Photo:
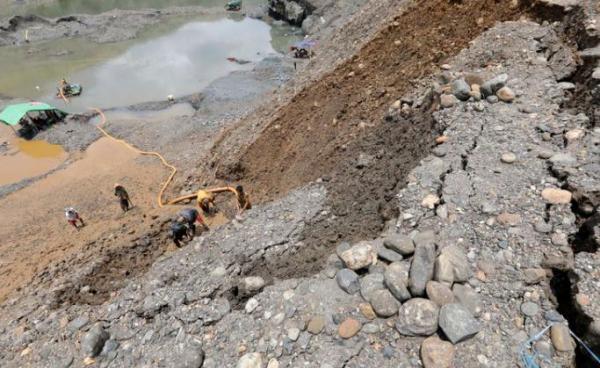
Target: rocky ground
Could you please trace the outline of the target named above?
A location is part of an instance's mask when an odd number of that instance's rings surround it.
[[[407,88],[354,101],[347,109],[369,112],[359,119],[385,146],[380,154],[365,155],[368,144],[347,152],[354,167],[353,175],[388,185],[392,195],[375,195],[389,210],[376,227],[360,219],[344,218],[362,231],[346,232],[331,240],[328,228],[340,229],[337,196],[325,170],[295,186],[287,181],[272,187],[278,193],[230,223],[189,243],[184,249],[163,255],[144,273],[103,294],[101,302],[89,303],[97,281],[94,265],[69,273],[58,267],[45,270],[52,283],[20,293],[0,306],[0,359],[6,367],[40,366],[61,367],[291,367],[523,367],[522,352],[534,357],[541,367],[595,367],[594,362],[569,334],[569,328],[596,351],[600,351],[598,263],[598,172],[600,57],[596,23],[600,9],[595,1],[545,1],[525,11],[506,12],[507,22],[473,19],[473,24],[490,21],[490,29],[465,41],[465,49],[437,64],[433,75],[413,76]],[[419,131],[427,126],[430,130],[414,163],[398,167],[386,152],[402,155],[398,131]],[[316,108],[335,93],[350,91],[338,77],[362,69],[355,64],[372,61],[358,58],[334,72],[328,89],[320,87]],[[285,277],[272,270],[286,268],[298,253],[306,261]],[[375,190],[361,182],[347,181],[348,191]],[[360,212],[366,197],[359,194],[349,211]],[[280,111],[265,124],[268,130],[281,123]],[[396,39],[396,34],[380,38],[366,50]],[[288,138],[306,137],[305,131],[290,130]],[[362,82],[371,87],[379,78],[365,76]],[[394,180],[382,181],[386,168]],[[318,252],[302,253],[319,243]],[[455,3],[447,11],[464,11]],[[242,172],[242,180],[259,172]],[[435,1],[423,1],[417,5],[434,6]],[[287,157],[288,165],[296,165],[294,157]],[[495,6],[516,6],[507,1]]]

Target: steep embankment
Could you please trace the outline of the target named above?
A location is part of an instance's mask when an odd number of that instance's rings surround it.
[[[302,253],[290,260],[289,269],[279,267],[269,270],[282,277],[313,272],[320,267],[318,260],[328,246],[341,239],[356,240],[374,236],[395,213],[390,203],[399,185],[403,185],[407,174],[429,150],[437,131],[429,112],[437,104],[426,95],[393,103],[413,88],[419,79],[432,73],[441,61],[467,46],[472,39],[497,22],[519,18],[526,10],[524,6],[515,6],[512,1],[477,0],[458,2],[439,0],[422,0],[416,2],[388,25],[353,57],[320,80],[301,91],[286,105],[277,111],[263,133],[240,154],[237,162],[220,167],[216,175],[229,180],[240,179],[250,187],[259,201],[271,200],[318,178],[325,180],[328,190],[328,201],[336,218],[329,223],[312,226],[305,234],[309,244]],[[398,118],[385,121],[384,117],[390,108],[407,112]]]

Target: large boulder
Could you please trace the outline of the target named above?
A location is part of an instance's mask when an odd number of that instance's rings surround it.
[[[473,336],[479,332],[481,328],[479,323],[475,319],[468,309],[460,304],[454,303],[452,304],[447,304],[441,307],[439,315],[439,325],[444,333],[453,344],[463,341]]]
[[[424,295],[427,282],[433,278],[434,273],[435,255],[436,257],[434,238],[433,232],[428,231],[419,234],[414,238],[415,246],[415,250],[409,274],[409,287],[410,291],[413,296],[420,296]]]
[[[284,20],[296,26],[302,26],[303,20],[315,9],[308,1],[296,0],[269,0],[269,15],[276,19]]]
[[[413,298],[401,306],[398,319],[396,323],[396,328],[402,335],[411,336],[429,336],[436,332],[438,327],[438,321],[439,307],[434,303],[429,300],[421,298]]]
[[[341,253],[340,257],[346,266],[347,267],[352,270],[358,270],[369,266],[377,262],[377,254],[373,247],[370,243],[366,242],[360,242],[353,246],[349,249]]]

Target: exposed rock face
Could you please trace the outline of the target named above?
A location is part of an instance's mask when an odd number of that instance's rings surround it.
[[[286,21],[293,25],[301,26],[305,18],[313,12],[314,6],[309,1],[303,0],[269,0],[269,14],[276,19],[281,19]]]

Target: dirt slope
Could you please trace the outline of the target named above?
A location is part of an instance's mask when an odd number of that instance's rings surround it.
[[[414,81],[430,74],[446,58],[455,54],[483,31],[497,22],[520,18],[525,8],[511,6],[511,1],[479,0],[454,1],[438,0],[419,0],[384,29],[354,57],[317,82],[297,94],[290,103],[278,110],[261,136],[241,153],[237,163],[220,166],[217,175],[226,180],[241,180],[251,187],[257,201],[274,199],[319,177],[328,182],[329,200],[334,217],[325,224],[314,224],[306,235],[311,246],[289,261],[289,267],[272,267],[269,271],[284,276],[313,271],[321,266],[314,262],[325,245],[342,239],[353,240],[368,238],[383,228],[385,221],[393,215],[389,209],[397,185],[403,183],[408,172],[427,152],[436,133],[428,111],[436,103],[424,100],[422,106],[409,108],[400,121],[385,121],[384,116],[394,101],[400,98],[414,85]],[[306,265],[294,266],[304,261]]]

